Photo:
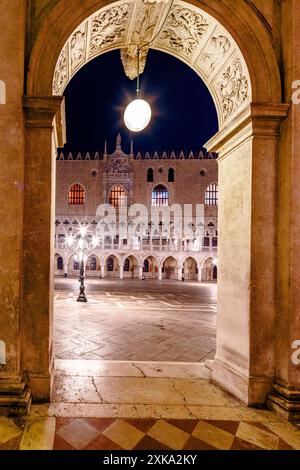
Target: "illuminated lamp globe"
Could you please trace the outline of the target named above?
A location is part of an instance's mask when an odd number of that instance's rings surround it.
[[[135,132],[139,132],[147,127],[151,119],[151,109],[149,104],[145,100],[141,99],[136,99],[130,103],[127,107],[124,114],[124,121],[126,126],[130,131]]]

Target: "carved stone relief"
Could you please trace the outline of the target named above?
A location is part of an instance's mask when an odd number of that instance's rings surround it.
[[[181,54],[190,55],[193,53],[198,46],[204,34],[207,30],[209,26],[208,20],[201,14],[195,12],[188,8],[184,8],[180,6],[174,6],[171,11],[161,35],[159,41],[161,44],[174,50]]]
[[[152,4],[143,4],[146,2],[139,2],[136,15],[129,40],[130,45],[126,48],[121,50],[121,58],[124,68],[125,73],[131,80],[137,77],[137,44],[141,47],[140,52],[139,71],[143,74],[149,49],[146,45],[152,40],[162,12],[162,5]]]
[[[85,62],[86,46],[86,34],[85,30],[82,30],[78,29],[72,36],[70,40],[70,57],[71,73],[73,73],[77,68],[79,66]]]
[[[223,34],[215,34],[210,37],[207,45],[200,55],[198,65],[205,74],[207,76],[214,72],[215,68],[221,63],[223,59],[228,53],[231,49],[231,43],[229,39]]]
[[[110,49],[115,48],[121,48],[121,57],[126,75],[132,79],[136,78],[137,70],[137,45],[146,44],[155,38],[151,46],[156,49],[168,52],[185,61],[204,79],[215,98],[219,114],[220,124],[229,119],[237,110],[251,101],[251,86],[248,70],[240,50],[232,37],[217,20],[198,8],[180,0],[176,0],[169,13],[170,1],[148,0],[124,0],[113,4],[98,11],[85,20],[70,36],[61,53],[57,62],[53,82],[53,93],[61,96],[71,77],[88,61]],[[144,71],[149,45],[140,51],[140,73]],[[167,13],[168,15],[159,36],[155,37],[161,26]]]
[[[225,70],[222,72],[221,79],[218,84],[219,90],[219,94],[221,98],[222,105],[223,119],[225,120],[241,107],[243,103],[247,100],[248,96],[249,88],[249,84],[248,80],[245,75],[243,70],[243,66],[240,58],[235,58],[231,64],[226,66]]]
[[[130,3],[125,3],[120,5],[114,6],[98,14],[91,19],[91,36],[89,44],[89,54],[93,55],[101,50],[114,44],[123,42],[125,40],[126,24],[128,22],[130,10]]]
[[[62,51],[58,60],[55,71],[54,75],[53,86],[53,93],[54,95],[58,95],[62,94],[62,91],[66,85],[68,81],[68,70],[67,63],[66,50],[66,46]]]

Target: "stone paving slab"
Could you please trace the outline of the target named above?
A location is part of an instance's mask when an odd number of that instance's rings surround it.
[[[216,284],[184,283],[175,282],[141,281],[128,280],[121,282],[114,280],[104,283],[100,280],[87,280],[87,289],[89,302],[85,304],[76,302],[77,279],[56,280],[55,311],[55,354],[57,359],[72,359],[142,361],[152,361],[201,362],[214,357],[216,345]]]

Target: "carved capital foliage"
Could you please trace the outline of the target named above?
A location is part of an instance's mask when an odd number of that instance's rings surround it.
[[[251,102],[252,92],[248,69],[239,47],[228,31],[214,18],[199,8],[180,0],[175,0],[170,11],[170,0],[122,0],[114,3],[99,10],[88,18],[71,34],[58,59],[53,80],[53,94],[61,95],[73,75],[85,64],[96,56],[113,49],[121,48],[121,57],[125,74],[133,80],[137,74],[137,47],[140,46],[140,74],[144,71],[149,47],[169,53],[182,60],[195,70],[205,82],[212,93],[218,113],[220,126],[233,117]]]

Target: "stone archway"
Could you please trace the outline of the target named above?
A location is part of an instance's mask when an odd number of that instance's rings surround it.
[[[143,263],[143,276],[147,279],[158,279],[159,275],[159,262],[154,256],[150,255],[149,255],[144,258]]]
[[[226,55],[217,61],[220,67],[211,82],[202,67],[197,70],[211,91],[219,112],[220,131],[207,144],[208,150],[219,152],[220,225],[219,230],[219,274],[217,351],[213,369],[213,380],[248,404],[259,404],[264,402],[274,380],[276,369],[276,244],[276,204],[278,140],[281,122],[287,115],[287,106],[280,104],[281,88],[278,66],[270,38],[259,18],[249,4],[243,3],[238,13],[231,8],[230,1],[207,0],[200,3],[203,9],[195,12],[203,17],[216,19],[215,25],[234,47],[231,58],[227,60]],[[48,342],[49,332],[49,310],[51,320],[51,302],[49,294],[51,251],[49,247],[51,221],[51,179],[54,138],[63,139],[63,133],[58,125],[56,135],[51,134],[53,117],[60,124],[62,96],[52,96],[53,79],[57,62],[65,60],[61,54],[66,44],[71,44],[72,36],[78,27],[103,4],[108,10],[111,2],[91,0],[83,2],[75,0],[70,7],[67,0],[62,0],[49,9],[46,20],[38,29],[31,54],[27,85],[27,96],[24,100],[26,123],[26,153],[27,163],[25,178],[29,187],[39,177],[44,198],[35,198],[34,208],[30,196],[25,203],[24,245],[27,256],[34,268],[44,269],[42,280],[38,279],[34,288],[26,277],[23,299],[25,315],[36,320],[35,336],[28,334],[26,321],[23,326],[22,364],[29,377],[29,383],[35,399],[49,398],[51,353]],[[35,252],[34,233],[44,234],[39,241],[43,260]],[[198,1],[174,3],[194,11]],[[179,58],[194,68],[193,53],[189,53],[189,60],[178,53]],[[265,237],[259,236],[267,223],[270,228]],[[43,163],[35,164],[36,155],[43,155]],[[35,347],[36,359],[25,353]],[[40,290],[32,303],[32,289]],[[260,190],[261,181],[266,181],[266,191]],[[235,91],[230,91],[232,83],[238,83]],[[237,274],[234,269],[237,263],[242,267]],[[107,49],[123,46],[121,41]],[[236,237],[236,225],[241,229]],[[80,46],[75,53],[80,57]],[[30,172],[34,162],[35,172]],[[210,69],[217,65],[209,63]],[[36,214],[42,214],[42,220]],[[268,298],[263,294],[268,291]],[[131,3],[118,2],[123,5]]]
[[[198,278],[198,271],[197,263],[196,259],[191,256],[190,256],[186,258],[185,259],[183,263],[183,276],[185,280],[197,280]]]
[[[174,280],[178,280],[179,278],[178,271],[179,267],[179,263],[178,262],[174,257],[170,256],[169,256],[163,260],[162,265],[163,275],[163,279]]]

